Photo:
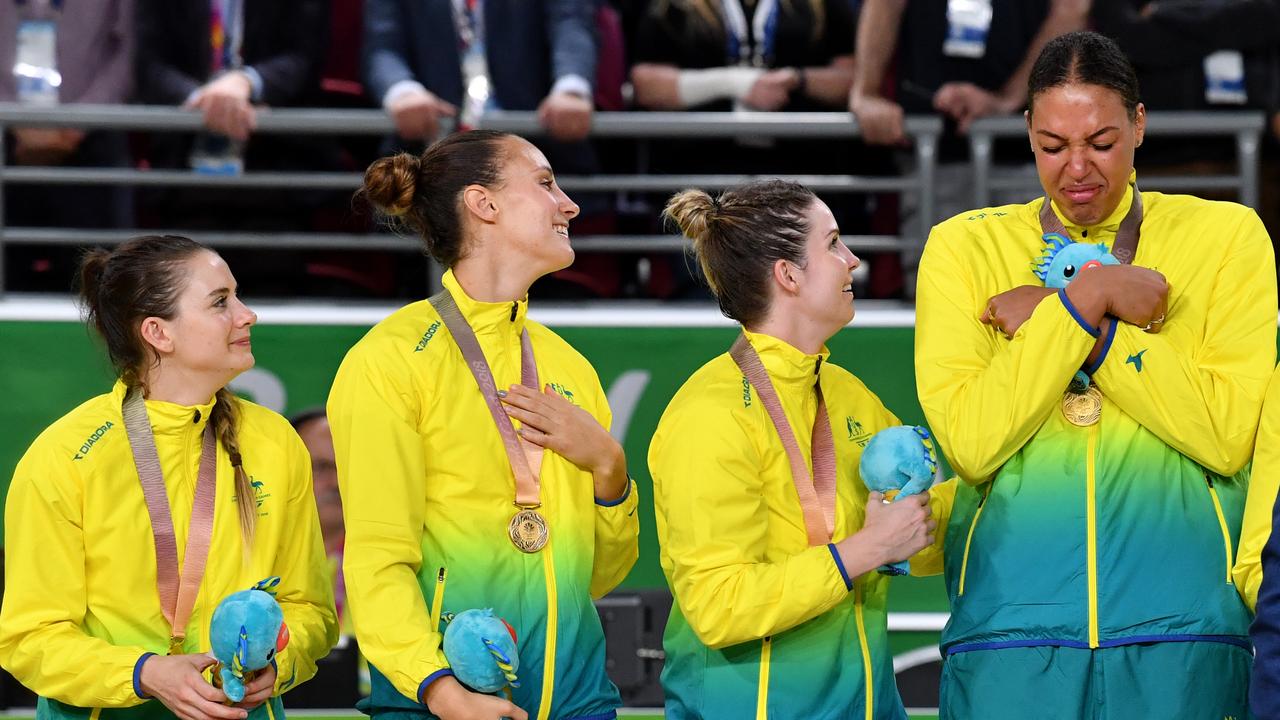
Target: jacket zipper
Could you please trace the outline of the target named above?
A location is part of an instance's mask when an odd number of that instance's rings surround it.
[[[1223,538],[1226,573],[1226,584],[1234,584],[1232,576],[1233,560],[1232,546],[1230,534],[1220,500],[1211,476],[1206,473],[1205,477],[1208,489]]]
[[[973,536],[979,519],[992,488],[993,481],[988,483],[980,499],[967,535],[962,556],[962,562],[958,587],[957,597],[962,596],[965,591],[967,572],[967,568],[972,541]]]
[[[768,688],[770,672],[772,638],[768,636],[763,639],[761,648],[760,665],[758,680],[756,720],[767,720],[768,714],[767,710],[768,704]]]
[[[873,720],[874,696],[873,670],[864,619],[864,585],[858,582],[855,586],[855,616],[856,626],[865,674],[865,720]]]

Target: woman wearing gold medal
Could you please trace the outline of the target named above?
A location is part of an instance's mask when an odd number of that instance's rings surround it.
[[[935,227],[922,258],[918,279],[916,373],[921,404],[945,454],[961,478],[944,546],[952,617],[943,633],[942,717],[1022,718],[1032,706],[1037,718],[1244,717],[1250,662],[1249,613],[1233,585],[1231,570],[1240,530],[1251,447],[1276,348],[1276,277],[1271,243],[1255,212],[1237,204],[1138,190],[1132,165],[1147,120],[1132,67],[1113,42],[1092,32],[1060,36],[1045,47],[1030,75],[1026,124],[1045,197],[1027,203],[964,213]],[[1060,253],[1093,253],[1101,259],[1060,263],[1066,287],[1046,288],[1048,270]]]
[[[723,312],[744,327],[732,349],[697,370],[671,400],[654,435],[649,452],[662,565],[675,599],[664,639],[667,719],[906,718],[895,684],[886,628],[887,577],[874,571],[880,565],[910,558],[933,542],[935,529],[925,493],[886,506],[858,480],[857,467],[867,436],[899,422],[853,374],[827,361],[826,342],[854,317],[851,274],[859,262],[842,242],[831,210],[809,190],[793,183],[770,181],[730,189],[715,199],[699,190],[684,191],[669,202],[666,211],[690,240]],[[912,559],[912,571],[926,574],[940,560],[937,547]],[[934,515],[944,518],[947,496],[940,492]]]
[[[175,716],[188,720],[281,719],[283,711],[279,694],[310,678],[337,638],[338,631],[305,446],[286,420],[270,410],[237,398],[224,386],[254,364],[249,333],[257,317],[238,299],[236,281],[218,254],[184,237],[137,237],[111,251],[92,250],[81,264],[81,298],[119,376],[112,392],[90,399],[43,431],[17,465],[6,501],[6,588],[0,619],[0,664],[40,696],[37,719],[157,720]],[[246,684],[244,701],[228,707],[226,695],[201,675],[211,664],[209,633],[211,615],[222,599],[274,575],[281,579],[274,592],[282,608],[290,640],[271,665]]]
[[[520,137],[486,130],[453,134],[418,157],[403,154],[376,161],[366,173],[364,194],[378,209],[403,221],[447,270],[440,295],[404,307],[372,329],[346,356],[328,399],[347,531],[344,571],[356,636],[371,665],[373,694],[360,707],[376,717],[613,719],[620,697],[605,673],[603,635],[592,601],[620,583],[637,558],[637,495],[627,475],[622,449],[607,432],[611,412],[595,372],[586,359],[546,327],[526,319],[528,289],[534,281],[573,262],[568,229],[579,208],[561,191],[543,154]],[[518,640],[518,684],[506,699],[473,692],[455,679],[442,649],[442,628],[431,619],[475,608],[491,608],[511,625]]]

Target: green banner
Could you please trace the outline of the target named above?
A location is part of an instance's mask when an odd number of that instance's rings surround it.
[[[659,563],[646,455],[649,439],[667,403],[688,376],[714,356],[727,350],[737,331],[730,327],[610,327],[554,326],[561,335],[593,363],[610,398],[616,432],[622,434],[630,470],[641,491],[641,557],[623,587],[638,588],[666,585]],[[80,323],[65,321],[0,321],[0,438],[0,477],[5,489],[18,459],[42,429],[83,401],[110,389],[113,378],[100,345]],[[285,414],[324,404],[333,375],[348,348],[367,332],[367,325],[336,325],[264,323],[253,329],[256,367],[232,385],[239,393]],[[904,423],[924,423],[914,390],[912,327],[856,327],[843,330],[829,343],[833,361],[857,374]],[[946,611],[946,602],[940,579],[895,581],[893,606],[896,611]]]

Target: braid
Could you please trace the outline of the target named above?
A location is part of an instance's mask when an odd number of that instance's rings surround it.
[[[256,505],[255,496],[247,474],[243,467],[237,436],[237,427],[239,423],[239,402],[235,395],[224,387],[217,392],[215,404],[211,413],[210,421],[213,425],[217,438],[230,456],[235,474],[237,504],[240,524],[247,548],[252,540],[256,518]]]

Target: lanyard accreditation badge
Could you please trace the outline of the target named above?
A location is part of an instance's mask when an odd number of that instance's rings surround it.
[[[543,449],[518,436],[497,392],[493,375],[476,337],[449,291],[445,289],[429,299],[457,344],[479,388],[500,435],[515,481],[516,490],[514,503],[517,509],[508,526],[508,536],[515,547],[524,553],[536,553],[546,546],[549,538],[548,522],[537,510],[540,506],[540,472]],[[529,335],[527,329],[521,331],[521,384],[537,391],[539,383],[537,369]]]
[[[62,78],[57,68],[56,54],[57,42],[57,17],[61,10],[62,0],[25,0],[19,3],[19,21],[16,32],[15,59],[13,70],[17,98],[20,103],[37,106],[54,106],[59,104],[59,90]]]
[[[794,433],[785,415],[775,389],[756,351],[744,334],[738,337],[730,351],[731,356],[759,397],[777,432],[788,457],[794,485],[801,504],[809,545],[814,546],[827,544],[832,540],[835,526],[836,484],[836,467],[833,438],[820,381],[815,378],[817,405],[811,440],[812,474],[807,467]]]
[[[168,655],[182,653],[188,621],[196,600],[204,573],[212,534],[216,484],[216,441],[211,422],[206,424],[202,439],[202,446],[195,494],[182,567],[179,573],[175,535],[166,488],[142,392],[135,387],[128,392],[123,402],[122,413],[135,464],[142,487],[150,519],[155,547],[157,582],[162,612],[171,627]]]
[[[460,130],[476,129],[484,112],[489,109],[492,96],[492,86],[487,64],[483,10],[483,0],[455,0],[453,4],[455,21],[458,37],[464,94],[459,119]]]
[[[944,42],[943,51],[946,56],[974,59],[984,57],[993,14],[991,0],[947,0],[947,34]]]
[[[1061,401],[1061,409],[1067,421],[1079,427],[1091,426],[1100,420],[1102,405],[1102,393],[1094,383],[1081,371],[1068,387]],[[1143,205],[1140,191],[1133,184],[1131,207],[1121,222],[1112,245],[1111,253],[1121,264],[1131,264],[1135,258],[1140,235],[1140,228],[1143,216]],[[1040,213],[1040,221],[1045,239],[1052,234],[1057,234],[1064,238],[1070,238],[1062,222],[1053,211],[1050,200],[1046,195]]]
[[[1247,102],[1244,62],[1243,55],[1237,50],[1221,50],[1205,56],[1203,63],[1206,84],[1205,99],[1210,104],[1225,104],[1242,105]]]

